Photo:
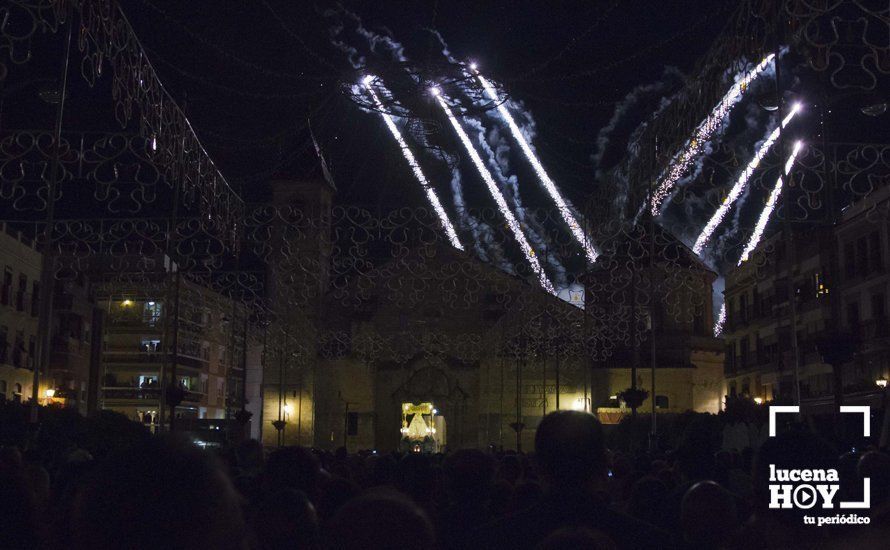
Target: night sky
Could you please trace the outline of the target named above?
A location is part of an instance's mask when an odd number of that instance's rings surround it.
[[[333,3],[195,0],[188,2],[156,0],[130,0],[124,7],[167,87],[187,105],[187,113],[217,163],[236,185],[260,182],[272,173],[299,174],[315,167],[305,128],[309,113],[315,133],[328,155],[344,203],[399,205],[412,198],[420,205],[423,199],[378,117],[361,112],[344,94],[343,84],[359,78],[342,53],[330,44],[330,30],[347,17],[324,15],[339,6]],[[404,44],[406,57],[419,66],[430,65],[430,78],[435,78],[435,66],[443,62],[440,45],[426,28],[438,29],[456,59],[475,59],[488,77],[498,80],[534,116],[539,136],[534,143],[554,179],[571,199],[580,202],[593,184],[597,132],[610,118],[615,104],[637,85],[657,81],[668,64],[687,71],[708,46],[721,25],[717,2],[688,0],[679,2],[387,2],[371,1],[348,3],[342,6],[360,18],[366,28]],[[379,56],[368,55],[368,64],[386,64],[389,58],[381,48]],[[516,166],[521,179],[529,179],[524,166]],[[430,111],[419,116],[437,118],[430,102]],[[684,32],[667,46],[661,43]],[[446,177],[430,167],[431,176]],[[702,24],[703,16],[718,20]],[[352,34],[354,47],[363,46]]]
[[[383,212],[403,207],[427,207],[427,200],[379,116],[360,105],[354,92],[363,75],[373,72],[392,90],[400,127],[446,209],[454,217],[459,198],[468,209],[492,210],[496,205],[428,89],[443,82],[446,95],[457,98],[462,92],[447,80],[462,69],[445,59],[443,42],[456,62],[474,61],[511,101],[509,108],[522,127],[532,131],[531,145],[565,197],[579,210],[604,193],[603,174],[626,157],[628,137],[696,75],[695,67],[725,28],[735,3],[729,0],[554,2],[501,1],[309,3],[278,0],[128,0],[121,5],[167,90],[186,113],[203,144],[233,187],[249,202],[269,200],[269,179],[319,177],[319,166],[309,132],[310,125],[328,160],[338,191],[335,201]],[[685,242],[691,243],[777,117],[763,108],[760,99],[775,90],[772,77],[761,77],[730,114],[730,122],[709,159],[714,166],[684,184],[685,200],[676,199],[661,221]],[[510,135],[490,106],[456,99],[485,125],[485,137],[502,172],[499,184],[539,253],[544,248],[559,248],[556,271],[582,272],[581,252],[561,223],[536,221],[535,209],[553,210],[552,203]],[[30,63],[15,67],[4,83],[0,105],[0,129],[52,128],[54,108],[38,97],[59,79],[63,34],[35,39]],[[80,56],[74,51],[64,122],[65,130],[121,131],[114,119],[109,78],[100,78],[91,90],[80,76]],[[768,192],[761,181],[743,196],[706,260],[719,269],[734,262]],[[851,113],[838,116],[831,133],[836,141],[875,141],[888,130],[879,118],[863,117],[851,103]],[[807,82],[799,56],[783,59],[786,77],[782,85],[793,96],[818,88],[818,82]],[[795,122],[794,135],[818,140],[822,121],[814,112]],[[781,153],[774,150],[765,165],[777,166]],[[496,212],[483,220],[494,227],[502,223]],[[735,71],[727,67],[726,90]],[[801,97],[812,107],[820,98]]]

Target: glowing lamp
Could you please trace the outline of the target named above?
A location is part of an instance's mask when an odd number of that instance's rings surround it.
[[[290,404],[285,404],[283,408],[283,410],[286,415],[292,415],[294,410],[292,405]]]
[[[369,74],[363,77],[362,82],[365,86],[369,86],[372,81],[373,81],[375,77],[374,76]]]
[[[762,397],[756,397],[755,396],[754,401],[757,405],[759,405],[763,404],[763,400],[764,401]]]
[[[132,300],[126,299],[122,301],[121,305],[124,307],[129,307],[134,303],[131,301]]]
[[[438,97],[441,93],[441,90],[436,86],[434,86],[430,88],[430,93],[434,96]]]
[[[49,388],[45,390],[45,394],[46,398],[53,398],[55,395],[55,389],[51,388]]]
[[[469,68],[473,71],[476,71],[478,67],[478,66],[476,62],[472,62],[469,64]]]
[[[888,380],[884,378],[880,378],[882,379],[877,379],[875,382],[878,387],[882,388],[886,388],[888,384]]]
[[[435,407],[434,409],[433,407],[432,412],[433,415],[438,414],[438,411]]]

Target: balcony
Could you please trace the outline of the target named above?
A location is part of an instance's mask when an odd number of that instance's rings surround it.
[[[113,400],[121,400],[132,401],[149,400],[158,401],[161,396],[161,391],[159,387],[146,388],[142,388],[130,386],[103,386],[102,390],[106,399]],[[185,391],[182,402],[199,403],[205,398],[203,393],[192,391]]]

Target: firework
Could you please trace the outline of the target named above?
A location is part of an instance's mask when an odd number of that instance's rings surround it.
[[[782,130],[801,109],[801,104],[797,102],[782,122],[769,136],[762,144],[739,177],[727,196],[702,231],[693,247],[693,251],[700,255],[703,249],[733,204],[739,197],[745,188],[751,176],[774,143],[778,138]]]
[[[739,260],[738,265],[748,260],[751,252],[756,248],[760,241],[764,231],[781,193],[784,181],[783,176],[789,174],[790,171],[802,146],[802,141],[797,141],[795,146],[785,165],[783,174],[779,176],[771,192],[766,204],[759,217],[754,230]]]
[[[719,337],[723,331],[726,318],[726,306],[725,301],[721,306],[718,316],[717,322],[715,323],[714,330],[714,336]]]
[[[497,205],[532,269],[537,276],[543,288],[552,294],[557,294],[538,260],[535,252],[527,240],[518,222],[511,211],[491,174],[474,148],[467,134],[455,117],[451,109],[442,96],[439,88],[432,88],[431,92],[443,110],[450,122]]]
[[[588,261],[592,263],[596,260],[598,253],[590,242],[554,183],[532,150],[528,142],[503,102],[501,102],[494,88],[478,71],[476,63],[472,63],[468,66],[482,86],[486,94],[497,106],[497,110],[507,125],[528,160],[532,166],[542,185],[556,205],[561,215],[574,237],[583,248]]]
[[[452,245],[459,250],[464,249],[460,242],[456,232],[438,198],[435,192],[398,128],[390,115],[383,110],[383,106],[372,85],[375,79],[373,75],[368,75],[361,81],[368,92],[381,115],[387,127],[397,142],[405,158],[425,192],[443,227]]]
[[[651,199],[650,206],[654,214],[660,214],[663,203],[668,197],[677,181],[682,177],[692,162],[702,151],[705,144],[720,125],[729,111],[739,100],[750,83],[767,68],[774,58],[774,54],[770,54],[734,84],[708,116],[698,126],[691,137],[686,143],[683,150],[678,154],[659,182]]]

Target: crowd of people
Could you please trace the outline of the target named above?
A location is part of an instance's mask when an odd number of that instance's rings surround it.
[[[98,458],[79,447],[49,457],[38,448],[6,446],[0,450],[0,546],[7,548],[249,549],[518,548],[567,549],[658,548],[885,548],[890,537],[890,456],[873,448],[841,455],[803,427],[788,430],[763,444],[755,454],[718,451],[691,424],[676,448],[668,452],[611,452],[605,447],[602,427],[592,414],[558,410],[543,419],[536,431],[534,453],[523,454],[464,449],[445,454],[347,453],[344,448],[332,453],[294,446],[265,451],[257,441],[250,441],[216,454],[174,436],[139,436]],[[842,490],[858,497],[864,476],[871,479],[871,508],[859,512],[870,517],[870,524],[822,527],[804,524],[802,515],[815,510],[769,510],[767,490],[769,464],[782,468],[837,468]]]

